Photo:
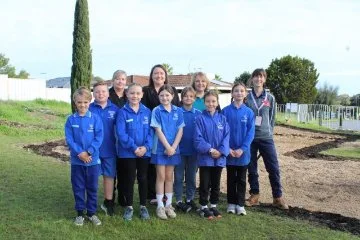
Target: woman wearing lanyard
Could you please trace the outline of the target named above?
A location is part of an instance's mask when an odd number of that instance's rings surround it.
[[[269,178],[272,190],[273,200],[273,206],[283,209],[289,209],[282,196],[282,190],[280,178],[280,172],[277,155],[273,138],[273,131],[275,120],[275,111],[276,109],[274,96],[264,90],[264,86],[267,76],[264,69],[255,69],[251,76],[251,80],[253,87],[251,91],[248,95],[246,105],[254,111],[255,117],[255,137],[251,145],[251,159],[248,168],[248,179],[250,186],[250,197],[246,200],[245,205],[249,207],[259,205],[259,198],[260,196],[258,168],[257,164],[258,158],[257,153],[259,152],[263,159],[265,167],[269,175]]]

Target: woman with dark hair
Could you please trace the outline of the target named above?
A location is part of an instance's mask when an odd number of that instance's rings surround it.
[[[163,85],[168,84],[167,73],[166,69],[160,64],[156,64],[158,65],[153,66],[150,73],[149,80],[149,85],[144,87],[143,88],[143,94],[142,103],[152,111],[154,108],[160,104],[160,102],[158,94],[159,90]],[[148,199],[150,199],[150,204],[157,204],[155,187],[156,181],[156,169],[154,164],[149,164],[148,171]],[[179,107],[180,103],[176,88],[172,87],[175,94],[171,103],[171,104]]]

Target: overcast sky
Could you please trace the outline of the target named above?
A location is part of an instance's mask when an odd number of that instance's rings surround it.
[[[273,59],[288,55],[303,57],[312,61],[320,74],[319,84],[327,83],[339,87],[339,93],[346,93],[353,95],[360,92],[360,31],[358,30],[360,22],[360,1],[356,0],[268,1],[264,0],[208,0],[204,1],[186,0],[133,0],[129,1],[115,0],[88,0],[90,20],[91,46],[93,50],[93,74],[109,80],[116,69],[123,69],[129,74],[148,75],[152,66],[158,63],[169,63],[173,68],[175,74],[183,74],[200,70],[209,73],[219,74],[225,81],[233,82],[234,78],[246,70],[250,72],[259,67],[267,68]],[[19,70],[23,68],[35,78],[49,78],[69,76],[71,72],[72,36],[74,16],[75,0],[0,0],[0,11],[2,22],[0,29],[0,53],[4,53],[11,60],[11,64]]]

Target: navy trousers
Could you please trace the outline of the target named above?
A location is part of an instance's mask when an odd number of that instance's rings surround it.
[[[75,211],[82,211],[87,210],[87,215],[91,216],[94,215],[97,209],[97,201],[98,181],[101,171],[100,163],[96,165],[90,166],[75,165],[71,165],[71,180],[73,192],[75,200]]]
[[[259,151],[264,161],[265,167],[269,175],[269,178],[272,190],[272,194],[274,198],[278,198],[282,196],[282,190],[280,178],[280,173],[277,155],[273,139],[254,139],[251,145],[251,159],[248,168],[248,180],[250,187],[250,194],[258,194],[260,191],[258,177],[259,179],[258,170],[258,162],[257,155]]]

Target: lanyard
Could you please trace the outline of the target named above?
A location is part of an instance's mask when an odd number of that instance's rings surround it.
[[[253,94],[253,92],[251,92],[251,96],[255,106],[258,111],[258,115],[257,113],[258,117],[260,114],[260,109],[264,106],[264,102],[268,101],[267,100],[267,94],[265,90],[265,97],[261,105],[260,106],[259,108],[257,104],[257,103]]]

